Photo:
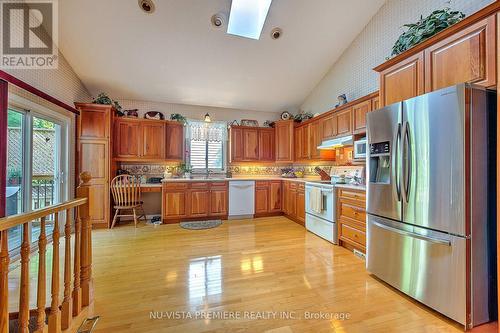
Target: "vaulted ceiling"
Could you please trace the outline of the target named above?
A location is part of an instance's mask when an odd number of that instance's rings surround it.
[[[155,0],[157,10],[152,14],[146,14],[141,11],[136,0],[59,0],[59,43],[61,51],[93,96],[104,90],[113,98],[119,98],[269,111],[280,111],[300,104],[383,4],[385,0],[273,0],[260,40],[253,40],[226,34],[227,23],[220,29],[211,26],[210,18],[214,14],[221,12],[229,16],[231,0]],[[276,41],[270,38],[270,30],[279,26],[283,31],[282,37]]]

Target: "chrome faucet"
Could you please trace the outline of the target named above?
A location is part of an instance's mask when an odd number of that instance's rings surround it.
[[[210,176],[213,172],[211,169],[210,171],[207,167],[206,173],[206,177],[207,179],[211,177]]]

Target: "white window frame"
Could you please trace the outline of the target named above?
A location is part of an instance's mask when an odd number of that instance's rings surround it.
[[[57,195],[60,203],[74,198],[74,180],[75,158],[75,150],[71,147],[75,147],[75,138],[69,133],[74,133],[76,128],[76,122],[74,117],[66,115],[20,96],[13,93],[9,93],[8,108],[12,109],[23,114],[24,127],[22,133],[24,142],[23,151],[23,179],[22,185],[25,190],[23,201],[24,209],[25,213],[32,211],[32,192],[31,188],[32,180],[33,142],[33,117],[41,118],[52,122],[60,126],[60,131],[57,138],[60,145],[60,150],[61,154],[57,160],[59,171],[66,170],[66,172],[59,172],[60,182],[60,191]],[[29,230],[32,246],[32,250],[36,250],[37,246],[37,239],[32,239],[31,224],[30,223]],[[20,248],[15,248],[12,253],[14,257],[19,254]],[[65,221],[65,212],[61,212],[60,219]],[[64,223],[60,223],[60,230],[62,231],[64,227]],[[51,242],[52,235],[50,234],[48,238]]]
[[[222,141],[222,167],[221,169],[205,168],[193,168],[192,171],[193,174],[205,174],[209,173],[216,174],[222,174],[226,173],[227,169],[227,162],[228,154],[227,150],[228,144],[228,139]],[[189,160],[186,160],[186,163],[192,165],[191,162],[192,151],[191,146],[191,139],[190,135],[186,135],[185,141],[186,143],[186,147],[189,147]],[[216,122],[223,125],[227,128],[227,124],[224,122]],[[189,121],[201,122],[197,120],[188,120],[188,127],[189,125]],[[208,161],[206,155],[205,162],[206,167],[208,162]],[[208,141],[206,141],[206,146],[208,145]],[[226,137],[229,135],[226,133]],[[208,155],[208,148],[207,150],[206,149]],[[207,123],[210,124],[212,123]]]

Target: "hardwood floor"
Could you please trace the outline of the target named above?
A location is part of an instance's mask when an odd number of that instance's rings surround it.
[[[275,333],[304,332],[461,332],[460,326],[404,296],[368,274],[364,267],[364,262],[345,249],[332,245],[308,232],[302,227],[283,217],[228,221],[219,228],[199,231],[184,230],[177,225],[147,226],[142,223],[138,229],[128,226],[94,232],[95,314],[102,316],[94,332],[271,332]],[[173,315],[183,316],[182,310],[194,316],[200,313],[215,315],[241,316],[240,319],[188,318],[166,319],[170,311],[179,311]],[[249,311],[278,312],[277,318],[252,320]],[[349,317],[347,319],[305,319],[306,312]],[[295,319],[285,319],[281,313],[290,315]],[[163,316],[162,320],[150,317]]]

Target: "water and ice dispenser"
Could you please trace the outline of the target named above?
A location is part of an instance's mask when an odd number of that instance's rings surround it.
[[[390,184],[390,169],[391,159],[390,146],[390,142],[387,141],[385,142],[374,143],[369,145],[370,152],[369,167],[369,182],[372,183],[386,184]]]

